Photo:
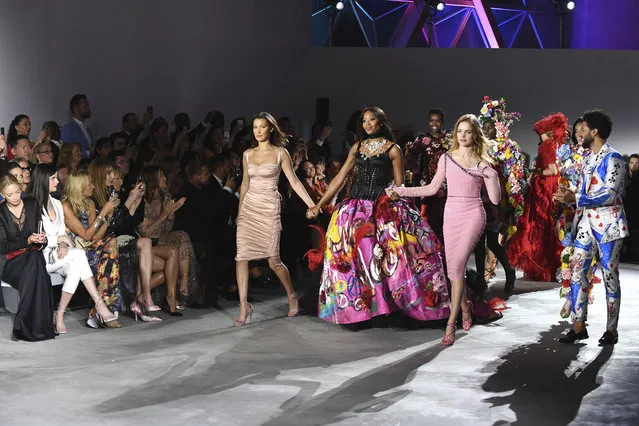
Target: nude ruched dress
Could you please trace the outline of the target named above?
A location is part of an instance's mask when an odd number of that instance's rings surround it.
[[[239,208],[236,237],[237,245],[236,261],[256,260],[274,257],[279,257],[281,225],[280,212],[280,203],[281,197],[278,191],[278,183],[281,170],[280,160],[281,156],[281,147],[276,163],[258,164],[251,164],[249,150],[245,153],[248,166],[249,187]]]
[[[448,278],[453,281],[464,279],[467,262],[479,238],[483,234],[486,223],[486,216],[480,194],[481,188],[485,184],[491,203],[498,204],[501,194],[500,186],[497,172],[490,167],[479,167],[465,168],[460,165],[447,153],[440,157],[436,174],[431,183],[427,186],[412,188],[394,188],[398,195],[411,197],[430,196],[436,193],[445,179],[448,186],[448,196],[444,211],[444,245]]]

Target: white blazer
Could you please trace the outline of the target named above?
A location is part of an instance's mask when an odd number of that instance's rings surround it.
[[[67,235],[65,226],[63,208],[61,202],[58,200],[49,196],[51,202],[56,213],[55,221],[52,222],[45,209],[43,209],[42,220],[44,231],[47,236],[47,245],[43,251],[46,260],[48,259],[50,251],[57,249],[57,242],[59,236]]]

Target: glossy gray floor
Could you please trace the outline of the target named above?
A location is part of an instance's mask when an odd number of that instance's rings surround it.
[[[444,329],[434,328],[415,330],[378,329],[350,332],[312,317],[284,318],[286,307],[284,297],[256,303],[255,324],[238,329],[232,326],[238,307],[230,303],[224,311],[188,310],[182,319],[165,318],[161,324],[140,324],[125,318],[120,330],[90,330],[82,326],[83,312],[73,312],[68,318],[69,333],[50,342],[30,343],[10,341],[11,317],[0,313],[0,425],[135,424],[180,425],[350,425],[369,424],[392,425],[550,425],[639,424],[638,294],[639,268],[626,266],[621,272],[623,293],[619,345],[603,349],[596,345],[605,325],[604,287],[597,285],[589,325],[590,339],[579,345],[563,346],[555,341],[568,325],[559,319],[560,304],[556,285],[519,281],[504,318],[493,325],[473,327],[469,333],[459,332],[456,345],[444,350],[439,344]],[[493,293],[500,294],[504,280],[493,280]]]

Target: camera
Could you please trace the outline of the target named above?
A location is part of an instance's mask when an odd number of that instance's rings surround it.
[[[233,168],[231,172],[233,177],[237,180],[239,180],[242,176],[242,169],[239,167],[235,167],[237,168]]]

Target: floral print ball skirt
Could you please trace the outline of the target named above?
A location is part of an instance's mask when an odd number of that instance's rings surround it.
[[[366,321],[377,315],[385,315],[401,309],[410,317],[420,320],[437,320],[449,317],[449,296],[441,259],[439,241],[411,202],[402,200],[393,202],[385,194],[376,201],[348,199],[337,206],[332,216],[327,232],[319,299],[319,317],[338,325]]]

